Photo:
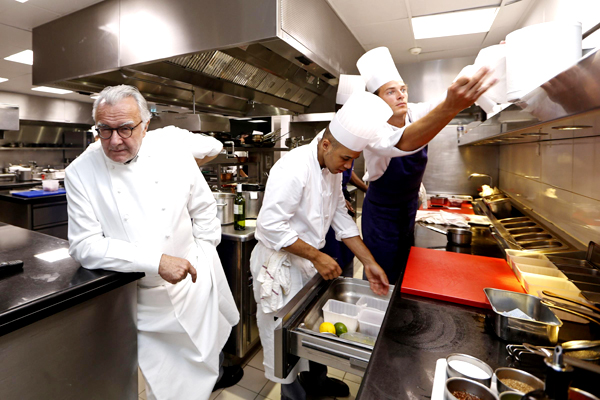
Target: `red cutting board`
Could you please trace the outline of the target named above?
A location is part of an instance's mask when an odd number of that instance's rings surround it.
[[[443,211],[453,213],[461,214],[474,215],[473,207],[471,204],[463,202],[460,209],[457,207],[453,207],[451,208],[447,206],[439,207],[431,206],[429,199],[426,205],[422,203],[420,210],[429,211]]]
[[[523,293],[523,289],[509,266],[504,259],[470,255],[422,248],[412,246],[400,292],[483,308],[491,308],[483,289],[487,287]]]

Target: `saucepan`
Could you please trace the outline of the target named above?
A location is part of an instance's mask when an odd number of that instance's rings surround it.
[[[448,241],[449,243],[454,244],[461,246],[466,246],[471,244],[472,238],[472,233],[470,229],[458,228],[448,228],[447,231],[426,225],[427,228],[436,232],[447,235]]]

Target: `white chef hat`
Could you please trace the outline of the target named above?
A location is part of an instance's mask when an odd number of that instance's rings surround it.
[[[379,97],[367,92],[356,92],[350,96],[348,100],[344,105],[335,115],[329,126],[330,131],[337,141],[347,148],[353,151],[362,151],[369,143],[375,139],[377,133],[381,131],[382,127],[393,114],[391,108]]]
[[[339,79],[339,83],[336,98],[336,104],[340,105],[344,105],[353,93],[358,92],[365,92],[365,83],[363,79],[360,75],[349,75],[341,74]]]
[[[403,81],[396,67],[388,47],[379,47],[369,51],[359,58],[357,62],[357,67],[361,75],[365,82],[367,90],[372,93],[373,93],[383,85],[391,81]]]

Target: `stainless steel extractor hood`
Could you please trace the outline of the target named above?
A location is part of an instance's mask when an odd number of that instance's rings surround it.
[[[150,122],[150,130],[161,128],[172,125],[189,131],[200,132],[230,132],[230,122],[228,118],[204,114],[198,114],[162,112],[154,116]]]
[[[15,105],[0,104],[0,139],[4,139],[4,131],[19,131],[19,107]]]
[[[128,84],[137,86],[148,99],[153,102],[195,108],[200,111],[236,116],[271,115],[325,111],[333,111],[335,86],[340,73],[357,73],[355,62],[365,51],[325,0],[208,0],[200,2],[191,0],[108,0],[33,29],[33,48],[36,60],[33,66],[33,84],[50,85],[86,93],[98,92],[107,85]],[[310,104],[327,105],[331,110],[312,110]],[[322,96],[330,97],[331,101],[313,101]]]

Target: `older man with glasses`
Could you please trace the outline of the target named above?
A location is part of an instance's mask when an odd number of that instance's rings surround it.
[[[188,148],[164,135],[146,136],[150,115],[146,102],[137,89],[130,86],[121,85],[104,89],[94,104],[93,113],[101,144],[86,151],[67,168],[65,182],[68,202],[70,255],[86,268],[128,272],[145,272],[145,277],[138,281],[138,355],[140,368],[146,380],[148,399],[208,399],[214,386],[222,373],[220,355],[232,327],[238,322],[239,316],[215,248],[221,237],[220,223],[216,216],[216,203]],[[239,374],[221,378],[230,381],[241,378]]]

